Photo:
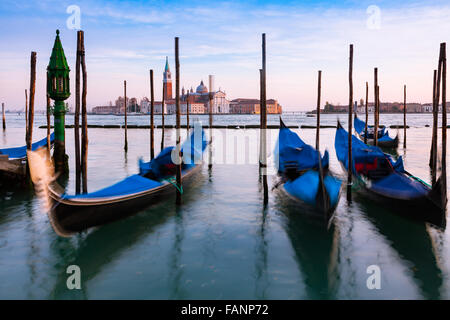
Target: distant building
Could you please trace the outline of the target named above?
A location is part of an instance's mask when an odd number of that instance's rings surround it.
[[[119,113],[117,108],[114,104],[113,106],[111,100],[108,106],[97,106],[92,109],[92,113],[97,114],[115,114]]]
[[[145,114],[150,113],[150,102],[148,98],[147,97],[143,97],[145,98],[142,98],[139,104],[140,108],[140,112]]]
[[[230,113],[239,114],[260,114],[260,100],[254,99],[239,98],[231,101],[230,106]],[[270,114],[282,114],[282,108],[275,99],[266,99],[267,113]]]
[[[116,99],[115,104],[117,111],[116,113],[121,114],[125,112],[125,106],[124,97],[120,97],[120,95],[117,100]],[[126,104],[128,107],[129,102],[129,98],[127,97]]]
[[[203,113],[209,113],[210,103],[210,93],[212,97],[212,113],[217,114],[230,113],[229,107],[230,103],[226,97],[226,93],[220,89],[218,91],[210,92],[203,82],[201,81],[195,92],[191,89],[187,91],[183,88],[180,100],[184,102],[190,102],[188,103],[194,107],[190,108],[190,112],[195,113],[200,113],[199,111],[203,110]],[[203,104],[203,108],[199,106]]]
[[[171,73],[169,67],[168,61],[168,57],[166,57],[166,60],[165,69],[163,73],[163,85],[164,99],[167,101],[172,99],[172,84]]]
[[[140,112],[139,106],[136,98],[131,98],[129,101],[127,112],[137,113]]]
[[[109,105],[111,106],[97,106],[92,109],[92,113],[97,114],[114,114],[118,113],[117,110],[116,106],[115,106]]]
[[[399,102],[380,102],[380,113],[402,113],[404,108],[403,103]],[[430,103],[425,104],[415,103],[407,103],[406,108],[408,113],[427,113],[432,112],[432,104]],[[334,105],[326,102],[325,106],[323,110],[324,113],[348,113],[348,105]],[[365,105],[363,100],[361,99],[359,104],[356,109],[356,113],[365,113]],[[373,113],[375,109],[373,102],[368,102],[368,112]],[[439,111],[441,111],[441,105],[439,105]],[[446,109],[450,109],[449,105]],[[315,114],[315,110],[311,112]]]
[[[189,113],[192,114],[204,114],[205,112],[205,107],[203,103],[189,103]],[[176,102],[172,102],[166,105],[166,109],[168,114],[175,114],[176,112]],[[180,111],[182,114],[186,114],[187,106],[188,104],[185,102],[180,102]]]
[[[194,92],[192,87],[187,91],[183,86],[180,98],[180,103],[181,113],[185,114],[189,105],[189,113],[196,114],[207,114],[210,110],[214,114],[227,114],[231,113],[246,114],[260,114],[260,102],[256,99],[236,99],[230,102],[227,98],[225,91],[220,88],[218,91],[207,88],[202,80]],[[123,97],[118,97],[114,105],[104,106],[98,106],[93,108],[92,112],[102,114],[123,114],[126,106],[128,112],[150,114],[151,105],[150,101],[147,97],[143,97],[138,104],[137,98],[128,98],[125,102]],[[164,114],[172,114],[176,113],[176,103],[173,94],[171,73],[167,56],[163,76],[164,108]],[[281,114],[283,110],[276,99],[267,99],[267,114]],[[154,101],[154,114],[161,114],[163,106],[161,101]],[[210,98],[213,104],[210,107]]]

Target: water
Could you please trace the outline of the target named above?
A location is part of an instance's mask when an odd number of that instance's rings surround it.
[[[399,299],[450,299],[450,231],[445,231],[395,215],[395,208],[385,208],[357,196],[350,206],[343,196],[340,200],[332,227],[328,231],[321,220],[304,212],[275,191],[269,192],[269,206],[264,210],[257,163],[235,164],[216,161],[210,173],[205,165],[193,185],[185,190],[182,207],[176,208],[174,199],[170,198],[129,218],[67,238],[57,237],[33,192],[3,184],[0,189],[0,298],[7,299],[129,299]],[[123,151],[123,129],[89,129],[89,190],[93,191],[137,172],[137,159],[141,156],[148,160],[149,130],[139,129],[129,130],[129,152],[125,155]],[[431,123],[431,115],[409,115],[408,149],[398,151],[405,159],[405,168],[427,181],[431,179],[427,168],[431,130],[423,126]],[[0,133],[0,146],[19,146],[24,142],[23,116],[8,114],[6,133]],[[334,152],[334,129],[321,129],[321,150],[330,150],[331,169],[341,175],[341,170]],[[66,268],[75,264],[82,269],[82,290],[68,290]],[[381,270],[381,290],[369,290],[365,284],[369,275],[365,272],[370,265],[378,265]],[[256,124],[259,116],[216,116],[216,124]],[[288,124],[315,124],[316,119],[300,114],[282,115]],[[91,124],[120,124],[123,119],[113,116],[89,116]],[[295,129],[307,143],[315,144],[315,129]],[[228,130],[226,137],[239,133],[250,136],[250,143],[257,141],[257,130]],[[402,124],[402,115],[382,115],[381,124]],[[66,130],[68,156],[73,159],[73,130]],[[234,150],[227,138],[227,145],[220,139],[215,139],[215,147],[228,153]],[[74,192],[74,162],[70,160],[71,171],[67,187],[69,194]],[[130,117],[130,124],[147,124],[148,117]],[[323,115],[322,124],[335,124],[337,115]],[[45,129],[34,129],[34,141],[45,136]],[[168,130],[166,145],[174,138],[173,130]],[[45,124],[44,117],[37,115],[35,125]],[[160,131],[156,130],[156,145],[159,152]],[[270,122],[276,124],[279,116],[269,116]],[[270,130],[271,136],[276,136],[278,130]],[[347,116],[339,115],[344,124]],[[269,177],[269,187],[273,182],[273,177]],[[174,120],[170,115],[166,123]],[[399,133],[402,142],[402,129]]]

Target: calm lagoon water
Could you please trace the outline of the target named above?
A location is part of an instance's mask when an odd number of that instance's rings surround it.
[[[191,188],[186,188],[182,206],[176,207],[172,197],[129,218],[67,238],[57,237],[33,192],[3,184],[0,188],[0,298],[5,299],[370,299],[450,299],[450,231],[445,231],[395,215],[396,208],[387,208],[356,196],[350,205],[342,196],[332,226],[328,230],[322,220],[294,205],[275,190],[269,193],[269,205],[264,209],[256,162],[238,163],[217,160],[210,172],[205,165]],[[149,158],[149,131],[142,129],[129,129],[129,150],[126,155],[123,150],[123,129],[89,129],[88,190],[94,191],[136,172],[138,157]],[[427,165],[431,132],[425,125],[431,123],[431,115],[409,115],[408,149],[399,148],[398,154],[404,156],[406,169],[427,181],[431,179]],[[257,130],[215,130],[213,135],[227,139],[216,139],[214,146],[225,154],[234,153],[232,141],[241,134],[250,137],[250,153],[257,153]],[[24,142],[23,115],[7,114],[7,132],[0,132],[0,146],[20,146]],[[334,129],[321,129],[321,150],[329,149],[332,170],[342,176],[334,151]],[[82,290],[68,290],[66,268],[75,264],[82,269]],[[369,265],[378,265],[381,270],[381,290],[369,290],[365,284],[369,275],[366,271]],[[257,124],[259,116],[216,116],[216,124]],[[302,114],[287,114],[282,116],[288,124],[315,124],[315,119]],[[121,124],[123,119],[115,116],[89,116],[91,124]],[[69,163],[73,169],[73,130],[67,129],[67,152],[70,158]],[[402,116],[381,114],[381,124],[402,124]],[[315,129],[295,129],[307,143],[314,143]],[[339,116],[345,125],[346,115],[322,115],[322,124],[335,125]],[[70,193],[74,193],[74,170],[71,170],[66,189]],[[147,124],[148,117],[130,117],[130,124]],[[45,136],[45,129],[34,129],[34,141]],[[173,130],[168,130],[166,145],[172,144]],[[44,117],[36,116],[36,127],[45,123]],[[277,124],[279,116],[269,116],[269,123]],[[156,145],[159,152],[160,131],[156,130]],[[168,115],[166,123],[174,123],[174,117]],[[275,138],[278,130],[270,130],[270,135]],[[205,124],[207,117],[198,116]],[[273,177],[269,177],[269,187],[273,182]]]

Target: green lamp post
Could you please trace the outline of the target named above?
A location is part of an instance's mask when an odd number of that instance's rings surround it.
[[[53,114],[54,116],[54,127],[55,139],[54,160],[56,173],[57,172],[63,173],[68,171],[68,163],[65,151],[65,113],[66,113],[64,100],[66,100],[70,95],[70,91],[69,74],[70,70],[64,52],[59,36],[59,30],[56,30],[56,36],[49,64],[47,68],[47,92],[51,98],[55,101]]]

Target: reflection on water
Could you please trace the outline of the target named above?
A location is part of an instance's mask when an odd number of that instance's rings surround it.
[[[376,205],[361,199],[359,202],[363,209],[364,213],[382,236],[386,238],[392,248],[396,250],[401,258],[407,261],[412,272],[414,279],[424,298],[431,299],[439,299],[442,282],[442,270],[437,266],[437,261],[428,230],[431,226],[427,227],[427,223],[414,222],[397,215],[394,210],[387,210]]]
[[[172,289],[169,295],[169,299],[182,299],[183,297],[182,291],[180,293],[181,287],[180,282],[182,277],[183,269],[183,265],[179,262],[182,254],[182,245],[184,236],[184,230],[182,213],[180,209],[176,207],[175,224],[174,237],[175,237],[173,245],[172,254],[169,267],[169,276],[170,282],[168,285]]]
[[[54,232],[32,191],[3,183],[0,189],[0,298],[99,299],[117,298],[146,299],[418,299],[450,298],[449,229],[442,231],[395,214],[395,208],[389,209],[357,196],[348,204],[343,197],[338,205],[335,218],[329,229],[321,217],[307,209],[298,206],[275,191],[269,192],[269,203],[264,207],[258,164],[231,165],[215,164],[210,171],[206,164],[192,186],[186,187],[182,205],[176,208],[174,197],[165,199],[155,206],[146,209],[131,217],[80,234],[68,239],[58,237]],[[88,165],[89,190],[94,191],[138,171],[138,157],[148,161],[149,130],[132,129],[128,131],[129,151],[123,154],[123,130],[91,129]],[[430,180],[428,162],[431,128],[413,128],[408,130],[408,148],[397,151],[404,157],[407,170],[427,181]],[[329,149],[331,171],[343,175],[334,152],[334,129],[323,129],[320,139],[323,150]],[[81,268],[82,290],[67,290],[68,265],[77,265]],[[378,265],[381,271],[381,290],[368,290],[367,285],[367,266]],[[10,125],[2,139],[10,145],[22,145],[23,139],[22,129]],[[66,132],[69,164],[73,168],[73,131]],[[315,130],[296,130],[307,143],[314,143]],[[70,170],[66,190],[71,194],[74,190],[74,170]],[[166,146],[173,143],[172,129],[166,132]],[[37,138],[45,135],[45,130],[35,129]],[[156,130],[155,141],[161,141],[161,130]],[[335,121],[337,115],[328,115],[328,121]],[[269,176],[269,188],[273,187],[274,178]],[[158,154],[160,143],[155,144]],[[302,120],[293,116],[292,121]],[[218,150],[225,146],[215,145]]]
[[[304,278],[308,299],[331,299],[335,298],[335,290],[337,283],[337,276],[336,271],[339,252],[337,248],[338,244],[338,227],[332,223],[329,229],[322,217],[299,214],[298,207],[285,202],[290,200],[285,198],[279,201],[279,207],[284,216],[283,219],[283,224],[295,254],[295,258],[302,273]]]

